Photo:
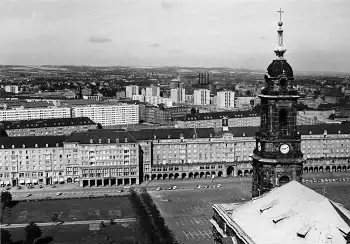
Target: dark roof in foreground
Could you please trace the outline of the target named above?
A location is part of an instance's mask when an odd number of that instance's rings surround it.
[[[53,127],[71,126],[84,125],[93,125],[97,124],[93,122],[90,118],[86,117],[78,117],[76,118],[64,118],[42,119],[30,120],[10,121],[6,121],[0,122],[0,127],[2,123],[3,124],[3,128],[6,129],[17,129],[32,128]]]
[[[0,137],[0,149],[21,148],[32,148],[39,147],[37,148],[54,147],[61,147],[63,146],[63,142],[66,140],[66,136],[24,136],[22,137]]]
[[[121,129],[113,130],[108,130],[110,129],[105,130],[101,129],[102,130],[91,130],[87,132],[81,132],[73,133],[67,138],[66,142],[77,142],[81,144],[95,144],[120,143],[137,143],[137,140],[127,131]]]
[[[222,119],[223,117],[232,118],[254,117],[260,117],[260,115],[253,111],[225,111],[223,112],[219,112],[201,113],[191,114],[187,114],[183,117],[182,118],[178,118],[177,120],[184,121],[206,120],[218,119]]]

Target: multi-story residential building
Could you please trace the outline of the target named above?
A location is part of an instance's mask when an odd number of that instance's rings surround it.
[[[19,92],[19,87],[16,85],[7,85],[3,88],[5,88],[5,92],[18,94]]]
[[[145,96],[154,97],[160,97],[160,87],[159,87],[155,85],[151,85],[150,87],[146,87],[145,94]]]
[[[87,117],[96,123],[100,123],[102,125],[108,125],[131,124],[138,124],[140,120],[139,105],[135,105],[131,104],[132,105],[94,105],[80,106],[72,107],[72,117]]]
[[[208,89],[196,89],[198,90],[194,90],[194,96],[193,94],[194,100],[194,104],[197,105],[210,105],[210,90]]]
[[[176,124],[178,128],[222,128],[222,119],[226,117],[228,120],[228,126],[231,127],[260,126],[260,117],[257,113],[250,111],[231,111],[229,112],[220,112],[202,113],[188,114],[181,118],[177,118]]]
[[[137,184],[141,183],[142,171],[142,154],[138,143],[134,137],[127,131],[114,131],[110,130],[100,131],[97,130],[88,132],[74,133],[64,142],[65,157],[66,163],[65,172],[67,179],[70,178],[75,181],[78,179],[81,187],[88,186],[122,185]]]
[[[84,95],[82,98],[86,100],[90,100],[99,101],[101,100],[101,96],[99,95],[91,95],[93,96]]]
[[[145,96],[145,102],[149,103],[153,105],[164,104],[168,107],[172,107],[173,103],[171,99],[172,98],[165,98],[157,96]]]
[[[173,88],[175,89],[171,89],[171,100],[175,103],[184,103],[185,101],[185,89],[181,88]]]
[[[131,178],[136,174],[136,183],[149,179],[190,178],[206,177],[214,174],[218,177],[251,175],[252,171],[250,155],[256,146],[256,142],[254,137],[259,127],[243,127],[229,128],[225,127],[219,128],[152,129],[134,131],[108,130],[95,130],[88,132],[73,133],[68,139],[64,136],[0,137],[0,185],[13,185],[30,183],[38,183],[47,184],[80,181],[80,185],[123,184],[134,182]],[[350,128],[347,124],[337,125],[323,125],[303,126],[297,127],[302,139],[301,150],[306,159],[303,170],[305,172],[327,172],[350,171]],[[135,171],[134,165],[137,165],[137,173],[130,173]],[[115,177],[115,171],[120,178]],[[136,149],[136,153],[130,151]]]
[[[216,99],[216,106],[219,108],[234,108],[235,106],[235,93],[232,91],[219,91],[221,92],[217,92]]]
[[[64,171],[65,173],[63,158],[63,143],[66,138],[65,136],[34,136],[32,137],[0,137],[0,185],[11,185],[13,186],[29,184],[51,184],[55,182],[66,182]]]
[[[144,121],[146,122],[158,124],[163,125],[169,125],[171,122],[171,112],[161,106],[146,106],[145,109],[145,117]]]
[[[1,109],[0,110],[0,121],[5,121],[26,120],[40,119],[61,118],[70,118],[71,116],[71,112],[70,108],[66,107],[58,107],[36,108],[27,108],[19,107],[21,108]]]
[[[76,118],[62,118],[58,119],[30,120],[12,121],[8,121],[0,122],[0,126],[6,131],[7,135],[11,137],[22,136],[37,136],[60,135],[68,135],[73,132],[86,131],[90,129],[96,129],[96,124],[90,119],[86,117],[80,117]]]
[[[129,98],[133,98],[134,95],[139,95],[139,87],[136,85],[129,85],[131,86],[126,86],[126,97]]]

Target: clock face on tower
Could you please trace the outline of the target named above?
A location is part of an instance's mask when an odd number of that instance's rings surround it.
[[[282,144],[280,147],[280,152],[283,154],[287,154],[290,150],[290,146],[286,144]]]

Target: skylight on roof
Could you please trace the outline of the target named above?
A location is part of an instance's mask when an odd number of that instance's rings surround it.
[[[304,224],[297,232],[297,236],[300,237],[305,238],[308,233],[313,226],[314,224],[314,222],[308,222]]]
[[[283,220],[290,217],[291,216],[293,212],[291,211],[289,211],[273,218],[273,221],[275,224],[282,220]]]
[[[270,203],[261,207],[260,210],[261,214],[262,213],[267,210],[271,208],[275,205],[275,201],[274,201]]]

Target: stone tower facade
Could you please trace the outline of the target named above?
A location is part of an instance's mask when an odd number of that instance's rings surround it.
[[[292,69],[283,56],[286,51],[283,45],[283,31],[282,27],[283,23],[280,18],[278,25],[278,43],[275,49],[276,57],[268,67],[265,77],[266,85],[259,96],[261,100],[261,124],[259,132],[256,133],[256,147],[253,152],[253,176],[252,197],[257,197],[275,187],[286,183],[292,180],[301,181],[303,164],[304,160],[301,150],[301,137],[297,130],[296,124],[297,118],[297,111],[296,107],[299,96],[293,85],[294,78]],[[280,9],[279,14],[283,13]]]

